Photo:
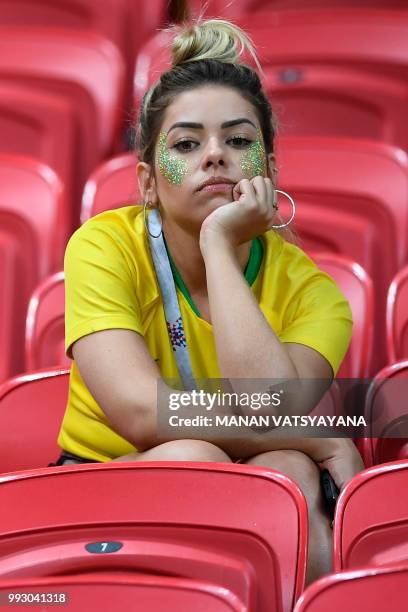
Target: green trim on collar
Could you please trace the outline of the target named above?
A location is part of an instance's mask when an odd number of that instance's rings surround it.
[[[251,246],[249,257],[244,273],[245,278],[250,286],[252,286],[256,279],[260,269],[262,262],[263,258],[264,250],[263,244],[261,238],[257,237],[252,241]]]
[[[249,286],[252,286],[258,275],[262,263],[264,251],[264,247],[261,239],[258,237],[252,241],[250,251],[249,258],[244,272],[244,276]],[[193,301],[189,292],[175,264],[167,247],[166,239],[164,242],[168,256],[171,269],[176,287],[178,287],[186,299],[195,314],[201,318],[201,316]]]

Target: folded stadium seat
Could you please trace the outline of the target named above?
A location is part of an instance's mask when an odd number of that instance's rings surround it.
[[[1,434],[0,457],[0,473],[44,467],[57,459],[61,452],[57,444],[57,438],[66,406],[68,394],[69,371],[58,368],[16,376],[0,385],[0,428]]]
[[[15,373],[24,371],[24,325],[29,298],[34,288],[42,278],[60,267],[65,241],[64,223],[65,195],[62,184],[52,169],[34,159],[0,153],[0,325],[4,333],[0,334],[0,382]]]
[[[373,379],[368,389],[365,402],[365,419],[368,426],[368,436],[364,441],[362,451],[366,465],[379,464],[399,459],[408,458],[408,413],[406,400],[408,388],[408,360],[404,360],[385,367]]]
[[[360,570],[343,572],[329,575],[315,582],[304,592],[294,608],[294,612],[345,612],[383,612],[387,610],[397,611],[405,609],[408,595],[408,564],[398,566],[382,568],[365,568]]]
[[[334,524],[334,571],[358,568],[366,566],[384,566],[408,560],[408,489],[406,485],[408,476],[408,460],[402,460],[369,468],[358,474],[349,482],[341,493],[337,503]]]
[[[81,212],[80,219],[82,224],[91,217],[107,210],[129,205],[134,204],[139,204],[142,202],[137,180],[136,175],[136,167],[137,159],[133,153],[125,153],[112,158],[102,163],[92,174],[88,179],[85,185],[82,200]]]
[[[81,574],[66,576],[56,576],[45,578],[28,578],[21,580],[0,580],[0,600],[6,602],[12,593],[16,594],[20,602],[25,598],[32,603],[26,606],[18,604],[21,610],[29,610],[40,602],[54,602],[50,604],[42,603],[41,612],[52,612],[59,601],[68,607],[71,612],[106,612],[129,611],[137,609],[152,612],[178,612],[182,611],[207,612],[244,612],[248,610],[237,597],[227,589],[198,580],[190,580],[167,576],[126,573],[112,573]]]
[[[407,11],[344,8],[328,10],[258,11],[235,18],[235,22],[249,32],[256,46],[264,71],[264,85],[280,122],[280,133],[376,139],[391,143],[408,150],[408,128],[406,120],[408,57],[406,53],[406,42],[408,35]],[[167,45],[170,35],[163,32],[149,41],[140,51],[136,65],[135,82],[135,106],[140,107],[141,96],[147,86],[152,84],[169,64]]]
[[[0,543],[0,578],[9,580],[36,576],[103,571],[152,573],[205,581],[231,591],[252,612],[276,610],[290,612],[304,585],[307,538],[307,509],[305,499],[296,484],[284,475],[273,470],[237,464],[181,462],[134,462],[122,463],[87,464],[9,474],[0,477],[0,521],[2,532]],[[26,499],[30,499],[30,513],[26,511]]]
[[[339,7],[350,7],[357,8],[362,7],[390,9],[407,9],[406,0],[238,0],[226,3],[225,0],[208,0],[204,3],[203,0],[189,0],[188,4],[190,12],[193,16],[201,14],[205,11],[203,15],[227,19],[252,15],[254,11],[266,10],[309,9],[331,9]]]
[[[27,0],[0,0],[0,26],[27,26],[31,27],[42,26],[49,28],[69,28],[96,32],[114,43],[121,52],[126,62],[126,107],[120,107],[122,113],[131,111],[131,99],[132,81],[136,54],[139,47],[158,27],[164,26],[166,19],[166,0],[157,0],[141,5],[131,0],[106,0],[102,3],[91,0],[60,0],[56,3],[51,0],[46,0],[40,3]]]
[[[64,279],[64,271],[53,274],[43,281],[34,291],[30,300],[27,313],[25,337],[25,362],[27,371],[56,366],[70,367],[71,361],[65,354],[64,341],[65,329],[64,322],[65,302]]]
[[[260,51],[260,58],[265,70],[265,87],[280,120],[282,134],[296,134],[378,139],[408,150],[408,128],[404,117],[408,96],[406,84],[408,65],[405,43],[408,35],[407,11],[335,9],[329,11],[282,11],[273,15],[257,13],[249,20],[242,17],[242,25],[246,25]]]
[[[61,221],[67,240],[70,234],[72,215],[71,211],[74,205],[72,198],[74,183],[74,174],[76,151],[76,126],[72,105],[61,95],[46,92],[18,83],[0,81],[0,132],[2,136],[0,143],[0,149],[1,153],[25,155],[35,158],[51,167],[57,174],[65,186],[67,199],[66,206]]]
[[[399,360],[408,358],[408,266],[398,272],[392,281],[389,288],[387,298],[386,326],[387,328],[387,346],[388,362],[392,363]]]
[[[348,300],[352,311],[353,319],[353,334],[351,344],[341,367],[337,375],[338,378],[363,378],[368,376],[372,350],[373,336],[373,319],[374,303],[373,284],[371,279],[361,266],[346,257],[330,253],[311,253],[310,255],[320,269],[333,278]]]
[[[375,327],[374,336],[374,353],[370,371],[375,372],[385,364],[385,297],[390,281],[407,256],[408,220],[408,158],[404,152],[389,145],[377,142],[346,139],[332,139],[297,137],[283,137],[279,139],[277,155],[279,172],[278,186],[292,195],[298,204],[294,226],[300,237],[300,246],[307,251],[328,251],[348,256],[364,268],[373,281],[375,301],[374,314]],[[286,200],[283,196],[280,200],[285,217]]]
[[[120,134],[120,115],[123,108],[124,62],[118,50],[110,41],[92,32],[59,28],[3,27],[0,31],[0,81],[11,81],[27,84],[42,91],[62,94],[70,103],[74,110],[79,132],[79,142],[76,150],[77,164],[75,170],[78,189],[82,190],[86,178],[100,160],[112,152],[113,144]],[[72,226],[77,226],[79,218],[79,210],[73,210]]]

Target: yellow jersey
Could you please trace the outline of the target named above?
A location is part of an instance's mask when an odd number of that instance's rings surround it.
[[[65,262],[66,309],[65,318],[65,343],[67,355],[72,358],[72,344],[81,337],[101,330],[117,328],[132,330],[142,336],[152,357],[157,363],[163,378],[179,379],[175,357],[169,337],[161,296],[152,261],[141,206],[129,206],[103,213],[89,220],[73,234],[66,249]],[[267,321],[282,342],[300,343],[312,348],[325,357],[336,374],[351,339],[352,319],[348,303],[333,280],[319,269],[301,249],[285,241],[275,232],[269,231],[252,242],[249,260],[245,272],[245,277]],[[115,431],[85,385],[74,360],[71,369],[68,402],[58,441],[63,449],[78,456],[103,462],[136,451],[133,445]],[[172,267],[193,373],[196,379],[220,378],[212,326],[200,316],[172,260]],[[228,295],[224,299],[228,308]]]

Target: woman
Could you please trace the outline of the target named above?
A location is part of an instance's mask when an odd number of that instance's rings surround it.
[[[128,207],[104,213],[90,220],[72,236],[66,254],[66,349],[73,358],[68,405],[58,442],[64,450],[60,463],[96,461],[190,460],[228,462],[234,460],[279,469],[299,483],[308,501],[310,526],[308,581],[331,569],[331,533],[329,519],[323,509],[318,466],[328,468],[339,488],[364,466],[352,442],[344,439],[289,439],[247,436],[224,440],[196,437],[192,428],[182,440],[162,435],[157,426],[157,380],[180,377],[174,349],[186,343],[194,377],[212,379],[316,379],[313,404],[322,396],[321,380],[331,381],[347,349],[352,328],[349,306],[331,279],[322,274],[302,251],[269,228],[278,223],[274,193],[275,158],[273,153],[274,119],[255,70],[239,63],[239,47],[256,56],[244,32],[225,21],[211,20],[180,30],[172,45],[173,66],[145,96],[140,116],[138,177],[146,208]],[[166,322],[161,292],[152,259],[151,247],[163,236],[177,289],[180,318]],[[151,231],[145,208],[160,211],[162,229]]]

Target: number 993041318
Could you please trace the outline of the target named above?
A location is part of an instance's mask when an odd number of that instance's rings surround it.
[[[40,606],[46,604],[49,606],[55,606],[67,604],[69,600],[68,593],[52,591],[54,592],[34,590],[36,591],[22,590],[14,590],[6,590],[0,591],[0,606],[17,606],[25,605]]]

